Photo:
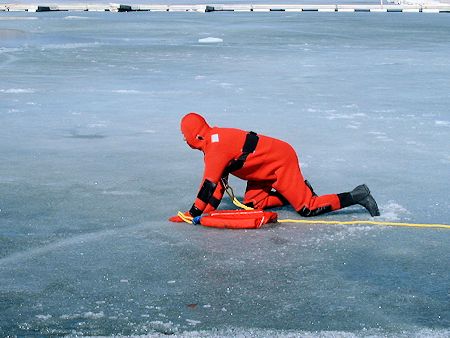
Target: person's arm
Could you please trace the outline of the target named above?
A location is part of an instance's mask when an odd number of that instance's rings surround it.
[[[221,179],[218,184],[211,198],[203,212],[203,213],[207,213],[216,210],[220,204],[221,201],[223,197],[225,190],[225,188]]]
[[[189,212],[191,216],[195,217],[200,215],[204,212],[214,210],[217,208],[223,196],[225,190],[221,181],[221,178],[229,161],[227,157],[217,152],[211,152],[212,155],[205,155],[205,169],[201,185],[196,198]]]
[[[218,149],[210,149],[205,156],[205,166],[204,173],[197,196],[190,210],[184,213],[187,216],[195,217],[201,215],[202,213],[214,210],[218,207],[223,196],[225,190],[221,180],[221,178],[229,161],[228,156]],[[184,222],[179,216],[174,216],[168,219],[173,222]]]

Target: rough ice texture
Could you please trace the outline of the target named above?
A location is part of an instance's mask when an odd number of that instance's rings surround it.
[[[168,217],[191,207],[202,175],[203,156],[187,147],[179,131],[179,119],[188,111],[202,112],[212,125],[240,128],[285,139],[297,149],[304,174],[319,194],[346,191],[366,182],[379,204],[383,220],[429,223],[449,223],[450,160],[449,113],[450,71],[448,35],[450,22],[445,15],[380,15],[309,13],[171,13],[127,13],[76,13],[91,20],[64,19],[68,13],[34,14],[35,20],[1,20],[1,26],[26,32],[22,35],[1,41],[0,59],[0,336],[153,336],[171,334],[182,337],[345,337],[378,336],[412,337],[449,335],[449,231],[360,225],[279,224],[254,231],[224,231],[167,222]],[[327,220],[370,220],[370,216],[359,205],[321,217]],[[280,218],[299,217],[291,207],[278,209]],[[209,36],[222,38],[227,43],[201,44],[197,41]],[[237,196],[241,198],[246,184],[231,178]],[[233,204],[225,197],[220,208],[234,208]],[[1,17],[22,17],[29,14],[1,13]]]

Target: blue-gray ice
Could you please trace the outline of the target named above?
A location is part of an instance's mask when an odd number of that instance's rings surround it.
[[[304,173],[318,193],[343,192],[365,182],[371,189],[383,213],[379,220],[427,223],[450,223],[450,43],[450,22],[445,14],[346,13],[0,13],[0,336],[151,335],[273,337],[301,336],[314,337],[391,336],[395,337],[450,336],[450,230],[362,226],[284,224],[254,231],[225,231],[167,222],[168,217],[191,206],[202,175],[202,154],[187,148],[179,131],[179,117],[190,111],[199,111],[214,125],[237,127],[282,138],[297,148]],[[332,220],[369,220],[369,215],[357,207],[321,217]],[[281,219],[298,217],[291,208],[279,209]],[[234,180],[230,181],[241,198],[244,184]],[[220,207],[234,207],[227,198]]]

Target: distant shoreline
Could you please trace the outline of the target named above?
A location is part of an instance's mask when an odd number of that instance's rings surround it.
[[[155,12],[273,12],[380,12],[413,12],[436,13],[450,13],[450,0],[383,0],[371,2],[358,2],[351,0],[346,3],[331,0],[328,4],[326,0],[318,3],[286,3],[282,4],[274,3],[235,3],[235,2],[216,4],[200,3],[196,2],[188,4],[180,3],[143,3],[131,4],[126,1],[122,3],[88,2],[65,2],[57,3],[44,1],[40,2],[32,2],[0,4],[0,12],[48,12],[67,11],[71,12],[82,11],[136,12],[140,11]],[[177,0],[182,3],[184,0]]]

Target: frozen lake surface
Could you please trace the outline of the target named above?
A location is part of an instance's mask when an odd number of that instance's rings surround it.
[[[450,22],[447,15],[342,13],[154,13],[113,14],[109,13],[0,13],[0,336],[150,335],[274,337],[300,336],[315,337],[393,336],[397,337],[450,336],[450,230],[361,226],[283,224],[255,231],[224,231],[167,222],[168,217],[191,206],[202,174],[202,156],[185,146],[178,128],[181,116],[190,111],[199,111],[214,125],[236,127],[283,138],[298,150],[304,173],[319,194],[346,191],[365,181],[378,201],[382,215],[379,220],[431,223],[450,223],[450,153]],[[340,220],[371,219],[362,209],[354,208],[321,217]],[[281,219],[298,217],[291,208],[279,209]],[[231,183],[242,198],[243,183],[233,179]],[[221,208],[233,207],[226,197]]]

